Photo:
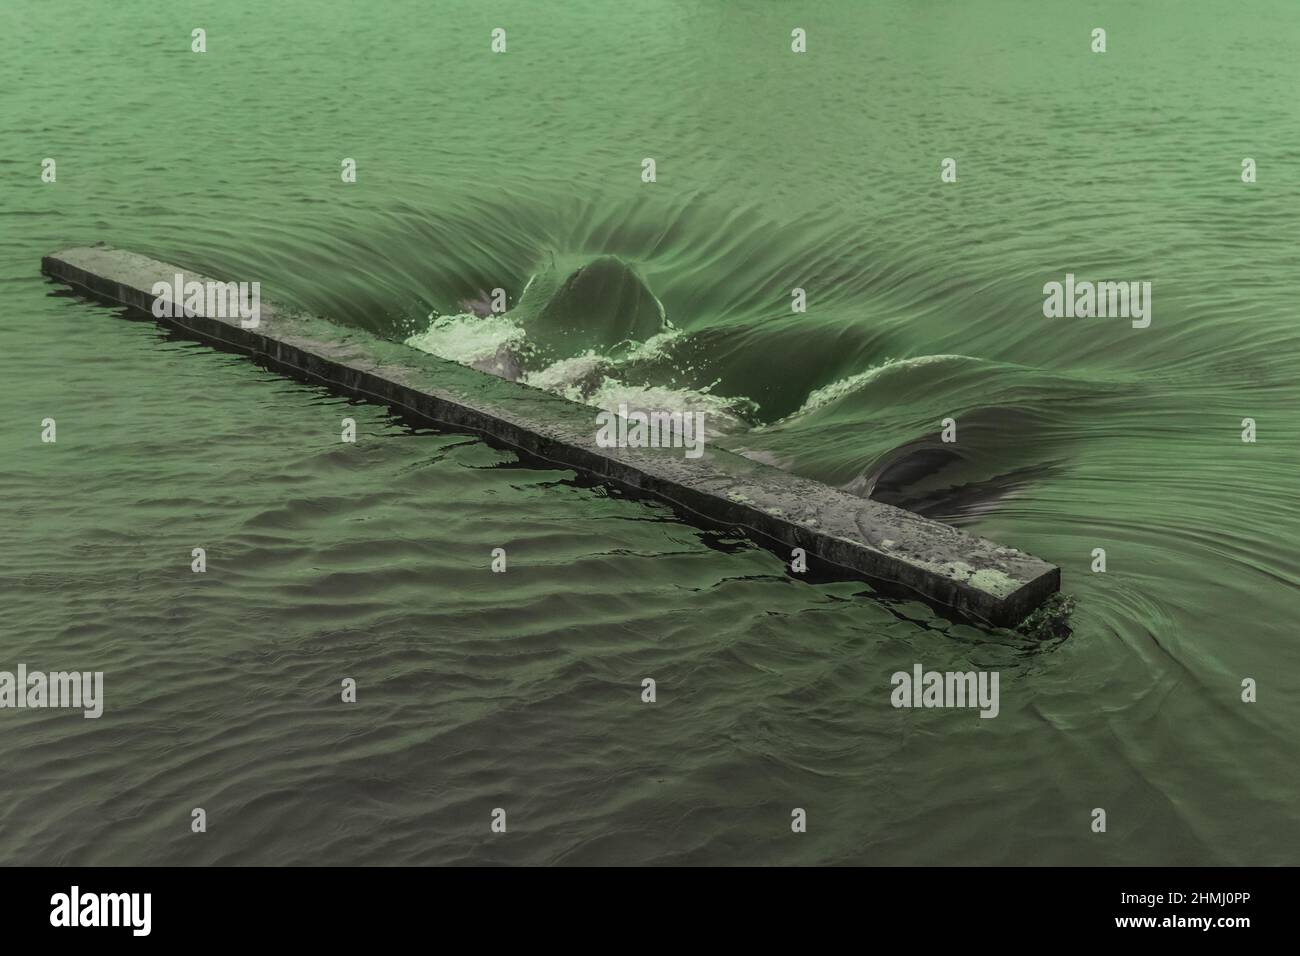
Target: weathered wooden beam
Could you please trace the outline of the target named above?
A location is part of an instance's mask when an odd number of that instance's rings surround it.
[[[610,448],[597,446],[596,410],[531,387],[498,378],[366,333],[261,303],[257,326],[249,329],[239,316],[206,315],[203,308],[160,319],[199,338],[257,356],[271,366],[319,382],[348,395],[385,403],[452,429],[479,433],[532,455],[651,496],[710,522],[743,529],[768,545],[803,548],[810,556],[948,608],[959,616],[999,626],[1013,626],[1060,587],[1060,569],[1037,558],[886,504],[855,496],[737,455],[710,441],[699,458],[687,458],[680,448]],[[104,300],[153,314],[156,283],[174,284],[175,276],[205,285],[219,281],[131,252],[104,247],[73,248],[43,258],[44,273]]]

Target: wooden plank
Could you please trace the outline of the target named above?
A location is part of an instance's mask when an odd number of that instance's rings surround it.
[[[711,440],[698,458],[687,458],[681,448],[610,448],[597,446],[597,410],[522,384],[510,382],[314,316],[294,314],[262,302],[256,328],[245,328],[239,316],[204,315],[201,310],[161,320],[202,339],[254,355],[273,367],[324,384],[343,394],[385,403],[440,425],[480,434],[540,458],[653,497],[706,522],[738,528],[787,557],[791,548],[802,547],[810,556],[899,591],[913,594],[962,617],[998,626],[1014,626],[1060,587],[1060,569],[1032,556],[883,503],[865,499],[745,458]],[[153,315],[155,283],[220,281],[134,253],[105,247],[74,248],[42,258],[44,273],[101,299]]]

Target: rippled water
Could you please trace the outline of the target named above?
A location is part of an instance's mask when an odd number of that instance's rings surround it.
[[[0,668],[104,670],[106,714],[0,710],[0,861],[7,863],[1285,863],[1297,859],[1297,649],[1300,221],[1300,9],[1293,3],[940,3],[586,2],[319,4],[230,0],[205,6],[11,0],[0,7],[0,493],[0,585],[6,601]],[[218,275],[263,282],[265,296],[403,341],[499,286],[514,304],[539,268],[615,255],[635,267],[677,331],[597,376],[587,400],[665,394],[733,413],[732,442],[799,473],[902,504],[1059,563],[1077,606],[1072,637],[1047,644],[947,622],[916,604],[877,600],[863,584],[796,580],[772,554],[468,437],[426,429],[66,295],[38,275],[41,254],[99,239]],[[889,707],[890,673],[914,664],[1001,672],[1001,715]],[[1153,324],[1042,317],[1042,286],[1065,275],[1153,282]],[[940,420],[959,421],[955,456],[937,441]],[[451,349],[492,331],[463,319]],[[488,833],[492,808],[508,809],[508,834]],[[808,54],[788,52],[792,27],[808,30]],[[358,680],[359,703],[339,703],[341,678]],[[1088,52],[1092,27],[1108,29],[1108,53]],[[808,809],[808,833],[790,833],[790,808]],[[357,444],[338,442],[342,417],[358,420]],[[957,158],[958,182],[940,184],[939,160]],[[489,572],[492,548],[508,548],[509,572]],[[207,548],[209,572],[190,573],[191,548]],[[658,680],[658,703],[640,703],[641,678]],[[508,29],[508,53],[488,52],[495,26]],[[202,806],[210,832],[190,834],[190,809]],[[357,159],[358,183],[340,182],[341,158]],[[40,183],[41,158],[57,159],[57,183]],[[1108,833],[1090,833],[1092,808],[1107,809]],[[808,289],[808,313],[791,313],[793,287]],[[209,52],[190,53],[190,29],[202,26]],[[1258,703],[1240,702],[1244,677],[1259,681]],[[57,419],[57,444],[39,442],[44,417]],[[1258,161],[1259,182],[1240,182],[1245,156]],[[1259,441],[1240,441],[1242,418],[1258,421]],[[641,182],[642,158],[656,158],[658,182]],[[566,367],[530,371],[558,388]]]

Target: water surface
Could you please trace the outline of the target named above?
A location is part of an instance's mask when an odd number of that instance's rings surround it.
[[[453,2],[9,3],[0,10],[0,441],[1,668],[104,670],[105,717],[55,711],[0,711],[0,861],[7,863],[969,863],[1202,864],[1293,863],[1298,839],[1295,600],[1300,569],[1297,270],[1300,241],[1300,9],[1290,2],[981,3]],[[1047,644],[952,623],[859,584],[798,581],[773,554],[467,437],[425,428],[65,295],[38,274],[41,254],[98,239],[217,275],[263,282],[263,295],[401,341],[496,286],[516,299],[539,266],[616,255],[635,265],[678,333],[601,377],[596,402],[652,392],[734,413],[742,446],[801,474],[905,504],[1059,564],[1078,605],[1071,638]],[[1041,286],[1066,274],[1153,282],[1154,321],[1044,319]],[[889,674],[913,666],[1001,672],[1001,712],[891,709]],[[899,449],[934,451],[940,420],[958,420],[960,458],[879,481]],[[487,832],[492,808],[508,809],[509,833]],[[792,27],[808,30],[809,53],[788,52]],[[1088,52],[1092,27],[1108,29],[1108,53]],[[958,183],[940,184],[939,160],[957,158]],[[338,702],[343,677],[359,682],[358,704]],[[357,419],[358,443],[338,442],[342,417]],[[209,572],[190,573],[191,548],[207,548]],[[791,808],[808,809],[808,833],[790,833]],[[190,834],[190,809],[202,806],[210,832]],[[495,26],[508,29],[508,53],[488,51]],[[1259,703],[1239,701],[1244,677],[1259,681]],[[640,703],[642,678],[658,680],[658,703]],[[1092,808],[1107,809],[1108,833],[1089,832]],[[340,182],[341,158],[357,159],[358,183]],[[508,549],[508,573],[488,570],[494,547]],[[39,443],[44,417],[57,419],[58,443]],[[42,158],[57,159],[58,182],[40,183]],[[808,290],[808,313],[791,313],[793,287]],[[209,52],[190,53],[190,30],[202,26]],[[1240,441],[1242,418],[1258,421],[1259,441]],[[1239,180],[1246,156],[1260,165],[1257,184]],[[642,158],[656,158],[658,182],[641,182]],[[1106,549],[1107,573],[1091,573],[1093,549]]]

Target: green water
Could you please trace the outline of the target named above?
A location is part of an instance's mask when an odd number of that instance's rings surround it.
[[[0,709],[0,863],[1295,863],[1298,839],[1297,640],[1300,293],[1300,8],[1293,2],[676,2],[105,3],[0,2],[0,589],[0,668],[103,670],[105,714]],[[918,605],[876,599],[865,585],[800,581],[772,554],[460,435],[434,432],[66,295],[38,274],[41,254],[100,240],[223,277],[262,281],[264,295],[401,341],[496,286],[515,300],[538,267],[614,254],[635,265],[679,332],[660,350],[610,371],[597,398],[653,393],[733,412],[732,442],[791,470],[908,506],[1057,563],[1078,605],[1070,638],[1045,644],[947,622]],[[1001,673],[1000,714],[890,707],[890,674],[924,667]],[[1044,318],[1043,285],[1066,275],[1153,283],[1153,320]],[[339,442],[341,418],[357,419],[357,444]],[[958,421],[956,445],[937,441],[944,417]],[[488,832],[494,807],[508,810],[508,833]],[[808,53],[789,52],[792,28],[807,29]],[[339,702],[342,678],[358,681],[358,703]],[[509,551],[507,574],[489,571],[494,547]],[[790,832],[793,807],[808,810],[808,833]],[[192,808],[207,810],[208,833],[190,833]],[[207,548],[208,572],[190,572],[193,547]],[[808,312],[791,312],[791,288],[807,289]],[[507,29],[507,53],[490,52],[492,28]],[[642,678],[658,681],[657,703],[640,702]],[[207,53],[189,51],[194,27],[207,29]],[[957,182],[940,182],[942,158],[957,159]],[[340,181],[342,158],[357,160],[357,183]],[[1242,158],[1257,160],[1258,182],[1241,182]],[[39,441],[45,417],[57,419],[57,443]],[[1107,29],[1107,53],[1089,51],[1096,26]],[[1241,702],[1242,679],[1258,681],[1258,702]],[[43,158],[57,160],[57,182],[41,182]]]

